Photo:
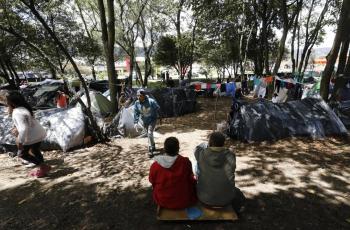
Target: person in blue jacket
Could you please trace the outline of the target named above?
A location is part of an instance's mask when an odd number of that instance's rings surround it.
[[[140,116],[143,122],[144,127],[147,132],[148,140],[148,144],[149,156],[153,158],[153,152],[156,150],[155,145],[153,133],[154,129],[155,129],[158,111],[160,107],[159,106],[157,102],[153,99],[148,97],[143,89],[139,89],[137,92],[138,101],[137,99],[134,106],[134,125],[135,129],[137,129]]]

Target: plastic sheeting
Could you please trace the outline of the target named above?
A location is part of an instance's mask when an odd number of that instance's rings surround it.
[[[134,127],[134,105],[132,105],[128,107],[127,108],[123,107],[108,126],[106,127],[105,128],[105,134],[111,137],[121,135],[119,136],[130,137],[136,137],[141,135],[146,131],[142,129],[143,125],[142,119],[139,119],[139,128],[137,131]]]
[[[350,100],[346,100],[348,101],[343,101],[339,103],[335,110],[336,113],[343,123],[349,130],[350,128]]]
[[[167,88],[163,89],[157,89],[150,91],[151,96],[156,99],[160,107],[160,111],[159,112],[161,117],[174,117],[194,112],[196,108],[196,95],[194,91],[189,89],[177,88]]]
[[[8,116],[7,109],[7,107],[1,106],[0,107],[0,145],[15,145],[15,137],[11,134],[11,130],[13,126],[12,118]]]
[[[85,134],[85,118],[80,108],[76,108],[66,109],[52,109],[39,111],[34,114],[36,118],[45,129],[47,133],[46,139],[42,142],[42,149],[46,150],[59,149],[66,151],[72,148],[82,145]],[[0,106],[0,145],[15,145],[15,137],[11,133],[11,129],[13,125],[12,119],[5,113],[5,108]]]
[[[82,145],[84,140],[85,132],[85,117],[80,107],[74,107],[76,108],[64,109],[65,110],[59,109],[46,110],[36,113],[36,117],[47,131],[47,135],[45,140],[43,144],[43,149],[47,149],[51,148],[55,149],[55,145],[58,146],[65,152],[72,148]]]
[[[257,103],[247,105],[243,105],[233,120],[228,130],[228,135],[235,139],[251,142],[254,141],[267,141],[276,140],[288,137],[297,136],[305,136],[315,138],[322,138],[331,135],[346,135],[347,131],[344,125],[334,112],[331,109],[323,100],[312,98],[308,98],[300,101],[292,101],[281,104],[274,104],[268,101],[261,101]]]

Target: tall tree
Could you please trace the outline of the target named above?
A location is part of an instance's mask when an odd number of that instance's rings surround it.
[[[107,72],[108,76],[109,86],[112,109],[113,112],[116,113],[118,108],[117,93],[116,80],[117,78],[114,63],[114,55],[115,33],[115,23],[114,0],[106,0],[107,3],[105,7],[104,0],[98,0],[98,4],[100,16],[100,20],[102,35],[102,39],[107,67]],[[107,10],[107,18],[106,15],[106,8]]]
[[[87,116],[88,116],[91,127],[92,126],[94,133],[93,132],[94,137],[98,140],[102,140],[105,139],[94,118],[92,114],[90,109],[91,107],[91,102],[89,94],[89,91],[85,82],[82,76],[78,67],[66,48],[59,39],[52,29],[44,19],[42,15],[38,10],[35,4],[34,0],[30,0],[28,1],[24,0],[20,0],[20,2],[24,4],[30,11],[33,15],[35,19],[39,21],[43,27],[50,35],[52,39],[62,52],[67,58],[73,67],[85,91],[85,93],[87,100],[87,107],[80,99],[78,100]]]
[[[314,45],[321,41],[323,37],[322,35],[324,34],[323,29],[329,22],[326,18],[327,18],[327,12],[329,12],[330,1],[320,0],[312,0],[310,1],[303,2],[303,6],[302,9],[295,18],[293,28],[293,32],[291,46],[291,56],[293,65],[292,67],[294,72],[301,77],[305,71],[308,64],[310,55]],[[297,46],[302,42],[303,46],[300,57],[298,56],[296,59],[294,51],[295,49],[295,39],[299,40]],[[303,20],[299,20],[299,18],[306,18]],[[300,27],[302,30],[302,34],[300,34]],[[318,12],[320,9],[321,8],[321,12]],[[298,51],[296,55],[299,55]],[[299,33],[296,32],[299,31]],[[295,61],[298,60],[298,62]]]
[[[343,43],[343,47],[347,46],[346,44],[349,38],[350,9],[350,0],[344,0],[342,4],[341,12],[339,17],[337,29],[332,48],[327,57],[327,63],[323,72],[321,81],[320,92],[321,96],[324,100],[328,101],[329,93],[329,83],[334,70],[334,66],[338,57],[340,48]],[[339,91],[336,89],[340,88],[339,83],[334,91]],[[348,64],[350,65],[349,59]],[[348,69],[345,70],[348,71]]]
[[[291,28],[298,13],[301,9],[303,0],[296,0],[290,1],[286,0],[282,0],[278,2],[280,2],[280,6],[279,15],[281,19],[282,23],[282,36],[280,40],[277,56],[274,67],[273,71],[273,75],[277,75],[285,50],[285,45],[288,33]]]
[[[145,8],[148,3],[148,0],[144,1],[117,0],[118,7],[117,14],[117,18],[118,24],[116,36],[116,43],[126,52],[130,59],[129,74],[129,87],[132,87],[132,79],[133,73],[135,66],[137,71],[139,80],[143,83],[142,75],[140,67],[136,61],[136,49],[135,45],[136,41],[139,36],[139,28],[140,30],[139,24]]]
[[[96,7],[94,3],[90,1],[79,0],[75,0],[78,9],[78,13],[83,23],[86,36],[81,36],[81,41],[78,48],[80,57],[81,56],[87,59],[88,63],[91,67],[91,74],[96,81],[96,76],[95,67],[96,61],[101,57],[102,53],[102,49],[99,42],[97,37],[100,36],[98,29],[98,22],[95,13],[97,11]]]

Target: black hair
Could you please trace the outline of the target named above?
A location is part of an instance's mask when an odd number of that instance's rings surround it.
[[[8,95],[6,97],[7,101],[7,105],[8,105],[14,108],[23,107],[27,109],[30,113],[33,117],[34,116],[32,107],[30,106],[23,96],[23,95],[16,91],[10,91]]]
[[[209,139],[209,146],[212,147],[223,147],[225,143],[225,136],[220,132],[214,132],[210,134]]]
[[[179,151],[179,142],[177,138],[175,137],[169,137],[165,140],[164,145],[164,149],[167,155],[174,156],[178,155]]]

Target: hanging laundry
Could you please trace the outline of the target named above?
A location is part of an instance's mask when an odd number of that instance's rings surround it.
[[[291,89],[294,88],[294,84],[290,82],[288,82],[286,86],[287,89]]]
[[[194,85],[195,91],[201,91],[201,84],[196,84]]]
[[[261,81],[260,79],[256,78],[254,80],[254,85],[256,86],[260,85]]]
[[[206,88],[208,90],[212,89],[211,88],[211,84],[209,83],[207,83]]]
[[[265,78],[265,82],[268,84],[271,84],[273,81],[273,77],[271,76],[269,76]]]

